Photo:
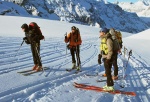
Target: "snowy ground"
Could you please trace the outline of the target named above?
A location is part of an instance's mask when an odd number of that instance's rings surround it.
[[[77,82],[102,87],[107,83],[105,82],[97,83],[96,80],[103,77],[98,76],[94,77],[85,76],[85,74],[94,74],[99,68],[99,74],[104,73],[103,63],[100,67],[97,63],[97,57],[99,53],[99,28],[95,28],[81,25],[62,22],[31,18],[18,17],[4,16],[0,16],[0,26],[1,30],[0,35],[0,94],[0,102],[102,102],[100,101],[107,102],[149,102],[150,98],[150,61],[149,63],[150,55],[148,52],[150,49],[148,46],[150,43],[150,35],[148,35],[149,30],[140,33],[132,36],[129,36],[132,34],[123,33],[125,47],[133,50],[133,54],[129,60],[129,63],[127,68],[126,77],[125,81],[120,80],[116,81],[114,86],[116,90],[117,89],[127,91],[132,91],[136,92],[137,96],[133,97],[134,96],[118,95],[114,95],[107,93],[103,93],[92,91],[88,91],[77,89],[72,86],[73,82]],[[40,26],[43,33],[46,37],[46,40],[41,42],[41,55],[43,66],[51,68],[43,72],[36,73],[29,76],[24,76],[16,72],[20,71],[30,69],[33,65],[32,57],[29,45],[23,44],[23,45],[17,55],[17,51],[22,41],[22,38],[24,35],[20,28],[20,27],[24,22],[28,23],[32,21],[36,21]],[[70,27],[74,25],[80,28],[83,42],[81,46],[81,52],[82,72],[74,75],[74,71],[70,72],[66,72],[65,69],[71,67],[71,58],[69,50],[68,50],[66,55],[66,46],[64,42],[63,43],[65,33],[70,31]],[[118,58],[119,72],[119,76],[123,75],[122,74],[122,69],[124,64],[126,64],[127,54],[124,59],[123,55],[119,55]],[[121,88],[120,86],[123,82],[125,84],[125,88]]]

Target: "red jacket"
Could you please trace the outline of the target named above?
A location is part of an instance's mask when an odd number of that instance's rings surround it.
[[[69,42],[70,47],[74,47],[72,46],[76,47],[77,45],[81,45],[82,42],[81,37],[79,33],[74,33],[74,34],[70,32],[71,33],[67,34],[67,39],[65,39],[65,42],[68,43]]]

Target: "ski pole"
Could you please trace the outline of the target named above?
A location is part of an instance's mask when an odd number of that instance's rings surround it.
[[[76,53],[77,61],[79,66],[78,67],[80,66],[81,67],[80,64],[79,58],[79,54],[78,50],[79,50],[77,46],[76,47]],[[79,47],[80,47],[80,46],[79,45]],[[80,69],[81,69],[81,68],[80,68]]]
[[[132,56],[132,50],[130,50],[128,54],[128,59],[126,65],[126,69],[129,61],[130,56]]]
[[[132,57],[132,50],[130,50],[128,54],[129,55],[128,58],[126,65],[123,71],[123,77],[122,84],[124,79],[125,81],[125,77],[128,75],[125,75],[127,67],[130,57],[131,55]],[[120,85],[120,87],[124,88],[124,85]]]
[[[24,39],[21,44],[14,57],[15,58],[18,54],[18,53],[22,46],[24,42]],[[7,70],[8,71],[9,70],[12,63],[11,62]],[[18,61],[17,59],[16,63]]]
[[[18,53],[24,42],[24,40],[23,40],[19,48],[16,53],[14,59],[16,57]]]
[[[66,56],[67,54],[67,42],[66,44]],[[67,32],[66,31],[65,38],[67,36]]]

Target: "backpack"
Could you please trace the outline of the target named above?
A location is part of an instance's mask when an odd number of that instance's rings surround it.
[[[113,42],[113,51],[116,52],[117,52],[121,49],[118,38],[117,39],[116,33],[114,29],[110,29],[109,32],[111,34],[111,38]]]
[[[80,32],[79,28],[76,28],[76,31],[79,35],[80,33]]]
[[[120,47],[121,49],[122,47],[122,42],[123,44],[122,39],[122,35],[120,31],[115,31],[116,33],[115,32],[116,37],[118,40]]]
[[[34,33],[38,35],[39,36],[39,40],[41,40],[45,39],[45,38],[42,33],[39,26],[36,24],[38,23],[32,22],[29,24],[29,30],[30,30],[34,29]]]

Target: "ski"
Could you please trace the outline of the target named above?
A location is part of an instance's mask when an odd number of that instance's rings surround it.
[[[95,80],[98,82],[104,82],[108,80],[104,79],[106,80],[102,79]]]
[[[91,90],[99,92],[106,92],[112,94],[122,94],[132,96],[136,96],[136,93],[134,92],[121,91],[121,90],[107,91],[103,90],[103,88],[101,87],[94,86],[83,84],[81,84],[74,82],[73,87],[74,85],[77,89],[78,88],[86,90]]]
[[[99,79],[95,81],[99,82],[103,82],[108,80],[106,79]],[[122,77],[118,77],[118,79],[112,81],[114,81],[121,80],[125,78],[126,78],[127,74],[124,78]]]
[[[75,74],[79,74],[78,73],[83,71],[80,70],[79,71],[75,71]]]
[[[108,80],[106,79],[99,79],[95,81],[99,82],[103,82]],[[112,80],[114,81],[121,80],[121,78],[120,78],[116,80]]]
[[[66,69],[66,71],[71,72],[72,70],[76,70],[74,69]]]
[[[17,72],[18,73],[25,73],[30,72],[35,70],[29,69],[29,70],[25,70]],[[48,67],[44,67],[42,68],[46,68]]]
[[[27,71],[23,73],[19,73],[25,76],[26,76],[36,73],[44,71],[43,70],[37,71],[33,70],[31,71]],[[50,69],[51,68],[45,67],[44,66],[44,70],[46,70]]]
[[[98,73],[94,74],[84,74],[87,76],[92,76],[95,77],[93,76],[98,76]]]
[[[34,70],[30,69],[28,70],[26,70],[18,72],[16,73],[24,73],[29,72]]]

